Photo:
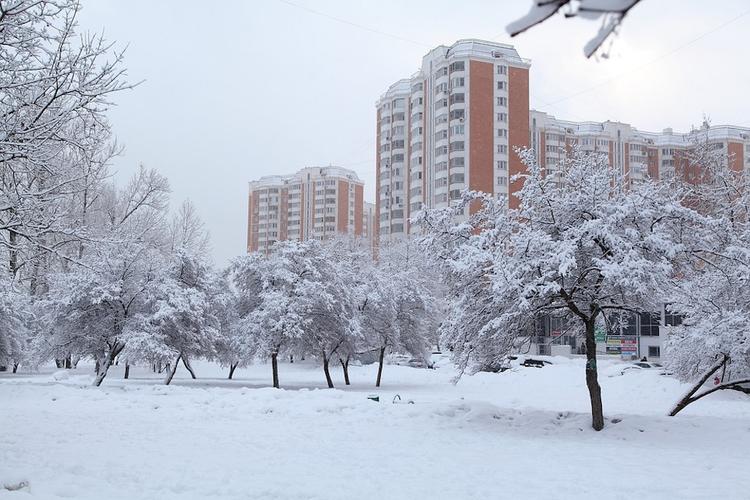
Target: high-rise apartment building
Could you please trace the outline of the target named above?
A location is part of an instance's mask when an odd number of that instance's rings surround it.
[[[275,241],[290,240],[301,241],[311,239],[323,240],[338,234],[364,235],[364,214],[363,183],[354,171],[334,166],[304,168],[290,176],[268,176],[249,183],[247,252],[259,251],[268,252]]]
[[[400,80],[389,87],[377,102],[376,195],[377,237],[382,240],[410,233],[409,218],[424,207],[431,208],[445,207],[467,189],[508,196],[521,186],[510,183],[509,179],[524,168],[512,148],[529,146],[529,62],[521,58],[511,45],[474,40],[461,40],[450,46],[439,46],[424,56],[421,67],[411,78]],[[510,204],[517,202],[510,196]]]

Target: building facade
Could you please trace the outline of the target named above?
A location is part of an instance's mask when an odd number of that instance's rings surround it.
[[[412,77],[394,82],[377,102],[376,143],[376,238],[381,240],[401,237],[410,233],[409,218],[423,208],[446,207],[466,189],[501,195],[511,194],[521,186],[510,185],[509,179],[524,168],[517,156],[512,153],[514,147],[529,146],[529,62],[521,58],[511,45],[474,40],[461,40],[450,46],[439,46],[424,56],[421,67]]]
[[[338,234],[363,236],[365,231],[364,200],[364,185],[355,172],[339,167],[330,166],[326,167],[307,167],[290,176],[268,176],[249,183],[247,252],[261,251],[267,253],[275,242],[286,240],[302,241],[310,239],[324,240]]]
[[[750,170],[750,129],[724,125],[712,126],[705,124],[699,129],[684,133],[675,133],[670,127],[659,133],[642,131],[628,124],[610,121],[600,122],[577,122],[558,119],[546,113],[532,110],[530,114],[531,134],[530,142],[540,165],[548,171],[555,171],[566,154],[575,146],[584,151],[598,151],[607,155],[614,172],[627,184],[648,179],[657,180],[676,175],[696,184],[704,180],[703,173],[688,161],[689,152],[698,143],[706,143],[716,150],[728,156],[731,168],[738,172]]]

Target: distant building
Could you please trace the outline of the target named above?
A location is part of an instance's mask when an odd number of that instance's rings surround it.
[[[374,203],[364,202],[363,219],[363,237],[367,239],[371,247],[375,244],[375,234],[377,230],[375,205]]]
[[[249,183],[247,252],[262,251],[267,253],[275,242],[286,240],[302,241],[311,239],[322,240],[341,234],[360,236],[365,235],[365,221],[363,191],[364,184],[353,171],[339,167],[306,167],[291,176],[268,176]]]
[[[705,125],[701,128],[687,133],[676,133],[669,127],[659,133],[642,131],[628,124],[610,121],[600,122],[577,122],[558,119],[546,113],[532,110],[530,114],[531,132],[531,144],[540,165],[549,171],[554,171],[573,145],[584,151],[600,151],[608,156],[610,165],[626,184],[650,178],[656,180],[675,175],[679,176],[690,182],[697,183],[704,179],[703,174],[687,161],[689,150],[695,146],[695,140],[706,143],[716,150],[730,156],[731,168],[739,172],[750,169],[750,129],[741,127],[724,125],[714,126]]]

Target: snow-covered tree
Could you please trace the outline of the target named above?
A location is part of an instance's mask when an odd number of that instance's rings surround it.
[[[31,313],[28,295],[16,289],[7,277],[0,277],[0,371],[5,370],[11,367],[14,372],[27,355],[27,343],[30,338],[29,326]]]
[[[370,268],[365,277],[358,307],[361,318],[363,333],[371,350],[376,350],[378,354],[378,369],[376,381],[376,388],[381,384],[385,356],[388,352],[407,353],[426,360],[430,346],[430,334],[435,331],[436,300],[427,283],[433,276],[428,270],[424,258],[416,244],[408,239],[381,246],[378,251],[378,260]]]
[[[610,37],[615,34],[628,13],[641,0],[532,0],[532,5],[529,12],[519,19],[509,24],[506,28],[511,37],[515,36],[548,19],[559,11],[563,10],[566,18],[577,17],[587,19],[601,19],[601,25],[597,33],[584,47],[584,53],[587,58],[595,54]],[[606,57],[606,51],[601,56]]]
[[[121,54],[114,51],[113,46],[98,35],[77,35],[77,18],[81,5],[74,0],[3,0],[0,4],[0,85],[0,127],[0,248],[6,255],[7,270],[14,276],[22,269],[34,279],[40,255],[61,253],[66,244],[86,236],[78,222],[78,205],[70,201],[100,179],[93,172],[114,153],[106,115],[113,94],[126,88]]]
[[[54,355],[63,349],[80,356],[92,357],[97,363],[96,386],[101,384],[109,368],[126,346],[128,337],[142,331],[142,313],[148,302],[149,293],[165,265],[164,242],[166,206],[168,189],[167,181],[154,171],[141,169],[122,190],[112,187],[101,192],[102,201],[89,228],[97,238],[92,238],[82,258],[68,269],[50,275],[49,292],[47,298],[37,304],[43,310],[47,325],[38,344],[41,356]]]
[[[169,256],[162,268],[156,270],[155,278],[149,282],[141,309],[134,321],[134,327],[126,339],[127,346],[122,354],[129,360],[146,360],[150,363],[161,362],[170,365],[165,383],[170,383],[181,361],[194,379],[196,377],[189,360],[201,357],[210,358],[214,356],[214,347],[219,337],[220,324],[212,301],[217,292],[217,283],[208,266],[186,248],[181,246],[174,254]]]
[[[265,258],[259,252],[235,258],[223,275],[223,279],[226,285],[222,293],[216,297],[216,304],[219,309],[218,314],[220,321],[220,335],[215,347],[217,359],[222,365],[229,367],[229,378],[231,379],[237,367],[249,364],[255,357],[258,349],[258,345],[255,337],[257,330],[250,319],[250,315],[261,305],[261,292],[263,288],[263,274],[266,263]]]
[[[561,165],[562,175],[548,175],[537,163],[531,151],[518,152],[527,167],[523,186],[516,195],[520,203],[518,209],[506,209],[506,200],[470,194],[454,210],[426,211],[417,220],[428,234],[425,241],[441,257],[450,276],[450,295],[456,299],[451,312],[449,341],[460,364],[475,370],[493,359],[499,361],[512,351],[516,338],[527,334],[542,315],[555,314],[574,320],[585,333],[587,356],[585,375],[591,403],[593,429],[600,430],[604,425],[601,392],[597,375],[595,326],[605,314],[620,311],[649,311],[658,306],[675,269],[674,261],[685,249],[681,224],[693,213],[681,205],[681,192],[663,184],[643,183],[625,191],[608,166],[607,157],[575,151]],[[452,224],[465,210],[470,214],[465,222]]]
[[[668,367],[681,380],[694,383],[691,389],[675,406],[670,414],[674,416],[688,405],[719,390],[733,390],[750,394],[750,261],[750,186],[747,175],[735,160],[712,146],[698,130],[686,162],[687,169],[702,174],[689,185],[689,203],[700,211],[705,217],[701,224],[696,224],[691,228],[692,244],[689,264],[675,281],[676,286],[669,309],[682,320],[682,324],[669,330],[664,356]],[[703,387],[714,376],[708,388]]]
[[[242,318],[240,328],[253,339],[252,345],[258,357],[271,358],[273,387],[279,388],[278,365],[278,358],[285,350],[293,351],[299,344],[304,334],[304,326],[308,319],[306,315],[311,297],[306,294],[314,293],[315,289],[308,284],[314,278],[317,272],[308,250],[314,243],[310,242],[300,243],[290,241],[277,243],[270,254],[266,257],[255,255],[251,257],[255,266],[254,272],[258,272],[261,279],[261,288],[258,294],[259,303],[249,314]]]

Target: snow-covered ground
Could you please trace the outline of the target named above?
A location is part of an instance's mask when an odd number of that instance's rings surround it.
[[[520,368],[501,374],[478,374],[453,385],[454,368],[444,360],[436,370],[386,365],[383,388],[373,389],[376,366],[351,367],[352,386],[344,387],[340,370],[333,369],[337,390],[326,390],[321,368],[300,363],[280,365],[282,390],[269,389],[270,367],[264,364],[237,370],[234,381],[225,380],[226,371],[208,363],[195,363],[199,380],[192,381],[181,367],[171,387],[160,385],[162,377],[134,367],[129,381],[122,380],[122,366],[113,369],[101,388],[89,387],[92,377],[87,366],[67,373],[0,374],[0,486],[28,481],[28,486],[12,493],[0,487],[0,498],[171,499],[175,498],[260,499],[421,499],[585,498],[632,499],[750,498],[750,398],[737,394],[715,394],[695,403],[674,419],[663,415],[687,387],[669,377],[647,370],[619,375],[622,363],[602,360],[600,371],[608,425],[600,434],[591,430],[581,359],[554,358],[544,369]],[[391,404],[396,394],[413,404]],[[377,393],[379,403],[367,398]]]

